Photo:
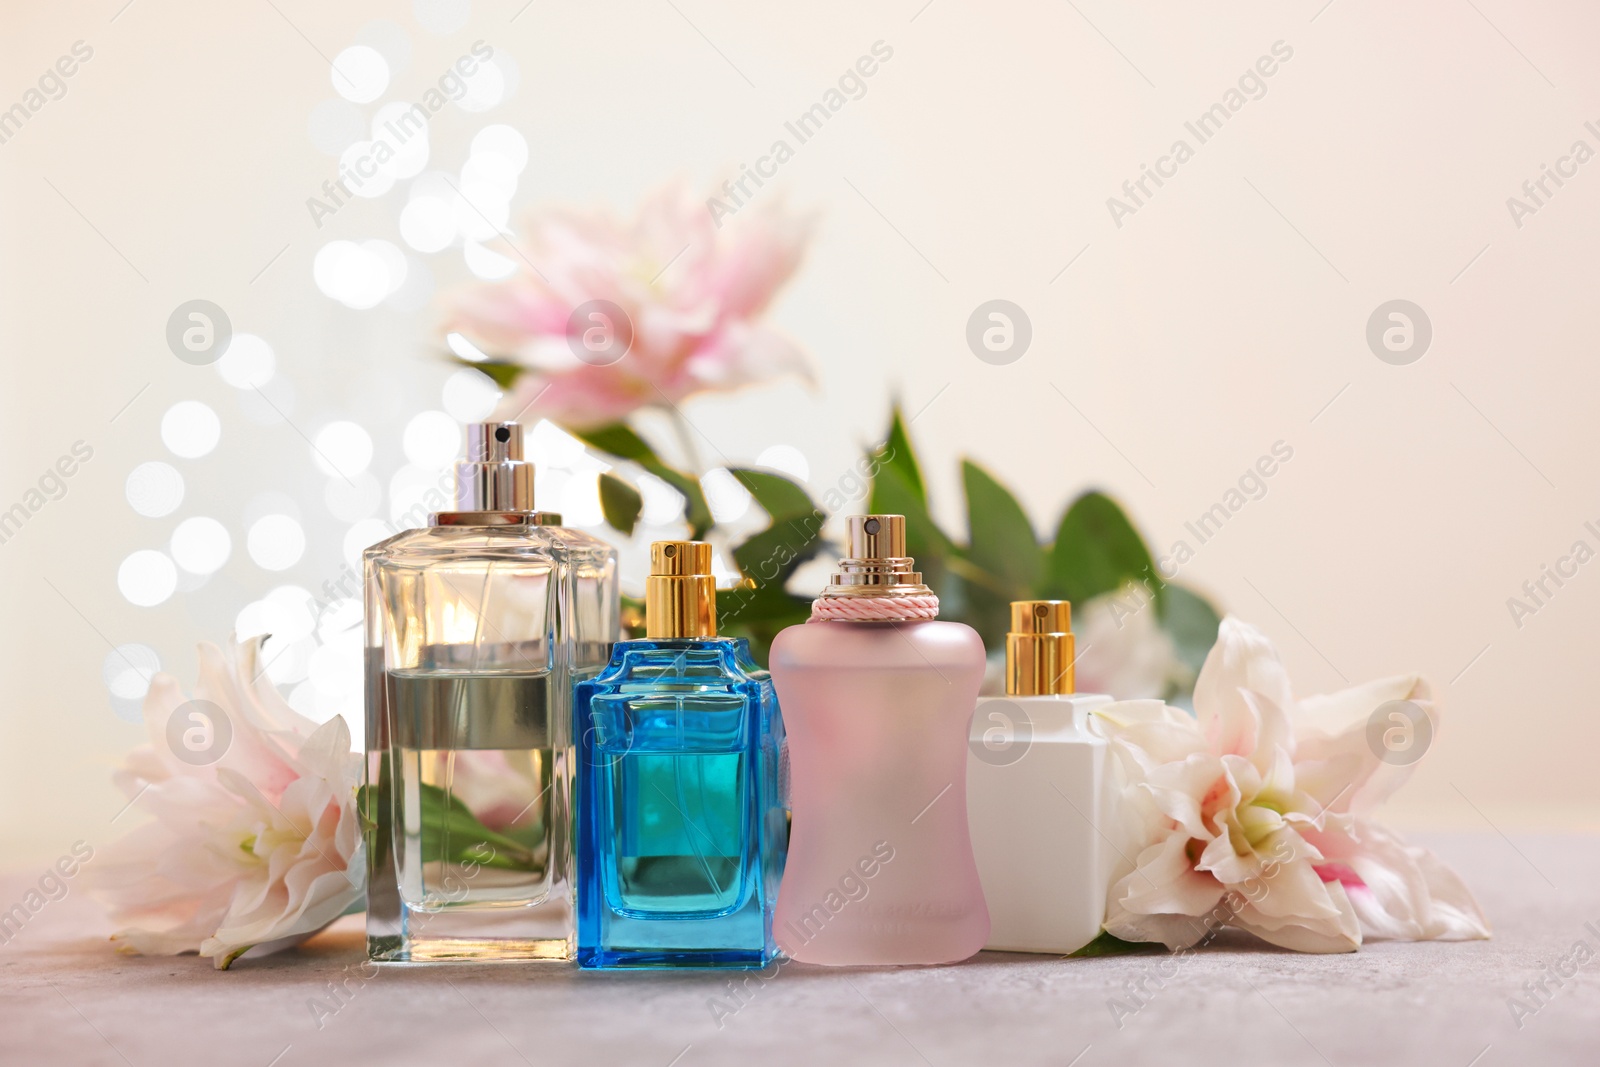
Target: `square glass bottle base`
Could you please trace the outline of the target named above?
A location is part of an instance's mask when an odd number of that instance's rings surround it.
[[[549,961],[570,962],[574,959],[575,941],[570,934],[572,914],[570,908],[553,908],[547,904],[538,907],[539,917],[530,917],[523,908],[414,910],[402,905],[400,914],[388,922],[369,915],[367,943],[369,958],[378,962],[501,961]]]
[[[657,918],[637,919],[610,911],[598,921],[605,934],[598,944],[579,943],[576,959],[582,969],[718,968],[731,969],[761,969],[776,959],[776,949],[765,935],[765,924],[760,906],[753,902],[736,912],[713,920]]]
[[[740,950],[626,950],[597,948],[578,951],[577,961],[581,969],[677,969],[686,968],[756,970],[763,969],[776,958],[760,952]]]

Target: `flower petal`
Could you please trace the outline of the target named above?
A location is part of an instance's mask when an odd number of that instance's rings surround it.
[[[1231,923],[1272,944],[1295,951],[1310,953],[1335,953],[1356,951],[1362,943],[1362,931],[1353,906],[1340,883],[1328,883],[1325,893],[1329,906],[1314,917],[1293,913],[1267,913],[1252,903],[1245,903]]]
[[[1206,739],[1192,716],[1159,700],[1141,699],[1114,702],[1094,710],[1089,717],[1090,728],[1100,736],[1108,738],[1130,753],[1141,766],[1151,766],[1183,759],[1192,753],[1207,751]]]
[[[1370,811],[1407,781],[1417,762],[1384,762],[1369,741],[1368,720],[1385,702],[1402,700],[1411,702],[1427,717],[1436,736],[1440,717],[1427,682],[1417,674],[1377,680],[1326,695],[1306,698],[1298,707],[1296,760],[1302,788],[1333,813]]]
[[[1404,940],[1458,940],[1485,939],[1491,937],[1490,925],[1469,889],[1454,872],[1427,849],[1408,844],[1396,834],[1370,821],[1360,820],[1351,833],[1324,833],[1312,836],[1330,861],[1345,864],[1365,885],[1348,890],[1366,937],[1377,939]]]
[[[1179,832],[1144,850],[1139,856],[1134,870],[1118,881],[1108,896],[1108,912],[1105,928],[1115,936],[1134,941],[1159,941],[1174,949],[1191,946],[1206,936],[1207,928],[1198,918],[1214,909],[1223,896],[1223,888],[1213,877],[1196,871],[1186,853],[1187,838]]]
[[[1260,725],[1258,711],[1243,694],[1251,690],[1282,710],[1294,706],[1287,674],[1272,643],[1260,631],[1230,615],[1222,620],[1216,642],[1202,666],[1194,691],[1195,714],[1215,753],[1251,755],[1257,748]]]

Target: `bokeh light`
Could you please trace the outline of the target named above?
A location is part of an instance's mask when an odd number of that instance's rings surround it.
[[[565,525],[582,527],[600,525],[603,521],[603,513],[599,496],[598,473],[590,471],[572,474],[567,480],[561,491],[559,509]]]
[[[460,425],[445,411],[432,410],[419,413],[408,422],[403,433],[403,449],[410,463],[422,469],[444,469],[461,455],[463,446]]]
[[[396,101],[384,105],[376,111],[372,122],[371,135],[374,146],[383,142],[392,155],[381,164],[394,178],[401,179],[416,177],[428,163],[430,152],[429,129],[426,111],[413,103]]]
[[[250,525],[246,539],[247,550],[250,557],[258,566],[269,571],[282,571],[300,561],[306,546],[305,532],[299,522],[289,515],[275,513],[263,516]]]
[[[202,402],[190,400],[176,403],[166,411],[161,422],[161,436],[164,443],[174,454],[184,458],[198,458],[211,452],[220,440],[221,424],[214,410]]]
[[[757,458],[756,465],[769,468],[782,472],[803,483],[809,479],[810,473],[809,463],[805,455],[797,448],[793,446],[780,444],[771,446],[762,451]]]
[[[125,496],[131,508],[139,515],[155,518],[170,514],[179,507],[184,497],[185,487],[184,479],[178,470],[169,464],[161,461],[150,461],[138,465],[128,474],[125,484]]]
[[[699,480],[713,518],[719,523],[731,522],[743,516],[750,506],[752,498],[748,490],[727,469],[717,468],[708,472]]]
[[[470,113],[480,113],[490,110],[510,97],[513,83],[506,57],[498,53],[493,57],[481,62],[473,73],[465,77],[466,91],[455,103],[459,108]]]
[[[387,89],[390,79],[390,70],[387,62],[379,51],[367,45],[355,45],[345,49],[333,58],[330,76],[335,91],[343,98],[354,103],[367,103],[376,99]]]
[[[475,241],[469,240],[464,243],[463,254],[465,264],[474,276],[484,280],[502,280],[514,274],[517,268],[517,261],[502,255]]]
[[[345,240],[334,240],[323,246],[313,260],[313,278],[319,290],[329,297],[352,309],[363,310],[378,305],[393,287],[390,282],[389,267],[384,258],[367,245]]]
[[[134,552],[124,559],[118,569],[117,580],[118,587],[125,599],[136,606],[147,607],[159,605],[171,597],[177,586],[177,570],[171,558],[159,551],[146,549]]]
[[[142,722],[141,708],[152,679],[161,668],[160,658],[155,650],[143,644],[127,643],[115,647],[103,660],[102,674],[114,712],[122,720],[134,723]]]
[[[216,365],[219,374],[227,384],[240,389],[253,389],[264,385],[272,378],[275,371],[275,356],[269,344],[259,336],[246,333],[235,333]]]
[[[642,502],[640,521],[649,526],[663,526],[677,521],[685,512],[685,501],[682,495],[664,480],[646,472],[638,475],[635,483],[641,494]]]
[[[371,199],[381,196],[393,189],[397,179],[396,173],[390,165],[392,158],[380,164],[379,159],[382,154],[373,141],[362,139],[353,143],[340,154],[339,168],[341,180],[354,196]]]
[[[203,516],[196,516],[182,520],[174,530],[169,545],[172,557],[183,570],[193,575],[208,575],[216,572],[225,564],[231,553],[231,538],[225,526],[215,519]]]
[[[480,363],[489,359],[488,355],[462,334],[458,332],[451,332],[446,334],[446,345],[452,353],[464,360],[475,363]]]
[[[449,247],[458,236],[454,215],[448,202],[434,196],[417,196],[410,200],[399,214],[399,233],[408,245],[419,252],[434,253]]]
[[[493,410],[502,395],[501,391],[494,381],[480,371],[473,368],[463,368],[454,373],[447,379],[442,391],[442,405],[451,416],[461,422],[473,422],[485,420]]]
[[[366,470],[373,458],[373,442],[366,430],[356,423],[348,421],[335,421],[327,424],[318,431],[314,439],[313,460],[324,474],[352,478]]]
[[[485,161],[484,165],[492,171],[498,169],[498,165],[502,160],[513,176],[520,173],[526,166],[529,155],[527,142],[519,132],[509,125],[495,124],[484,127],[473,138],[470,149],[472,159]]]

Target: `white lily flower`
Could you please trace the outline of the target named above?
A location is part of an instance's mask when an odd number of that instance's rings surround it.
[[[1112,741],[1126,782],[1119,807],[1126,822],[1125,860],[1108,897],[1107,931],[1124,940],[1162,942],[1172,949],[1190,948],[1224,925],[1244,929],[1275,945],[1306,952],[1354,951],[1365,938],[1458,940],[1490,937],[1488,922],[1463,882],[1429,851],[1409,844],[1363,816],[1402,784],[1415,765],[1384,761],[1369,743],[1368,722],[1374,711],[1390,701],[1408,701],[1436,727],[1438,715],[1426,681],[1415,675],[1382,680],[1297,702],[1275,648],[1259,631],[1231,617],[1224,620],[1195,686],[1195,717],[1155,700],[1122,701],[1095,712],[1096,729]]]
[[[213,644],[200,645],[200,680],[192,701],[170,675],[156,675],[142,708],[150,743],[133,752],[115,781],[150,821],[103,851],[91,872],[93,889],[122,927],[112,938],[123,951],[157,955],[197,952],[211,958],[220,970],[245,953],[260,955],[297,944],[364,900],[363,868],[357,792],[362,758],[351,750],[349,728],[338,716],[319,726],[293,712],[258,665],[262,637],[233,644],[231,661]]]

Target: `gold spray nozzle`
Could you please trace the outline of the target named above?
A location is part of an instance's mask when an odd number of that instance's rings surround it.
[[[646,637],[651,638],[700,638],[716,636],[715,580],[712,574],[712,548],[709,543],[692,541],[658,541],[652,543],[650,553],[651,567],[646,586]]]
[[[872,514],[848,516],[845,544],[847,556],[839,561],[838,570],[821,595],[824,599],[851,596],[905,597],[930,595],[931,591],[922,581],[922,575],[915,570],[915,561],[907,555],[906,517],[896,514]]]
[[[1075,687],[1074,669],[1075,641],[1071,629],[1070,602],[1062,600],[1030,600],[1012,602],[1010,627],[1006,637],[1006,694],[1027,696],[1072,693]]]
[[[906,520],[903,515],[883,514],[850,516],[847,521],[847,554],[849,558],[867,560],[907,558]]]

